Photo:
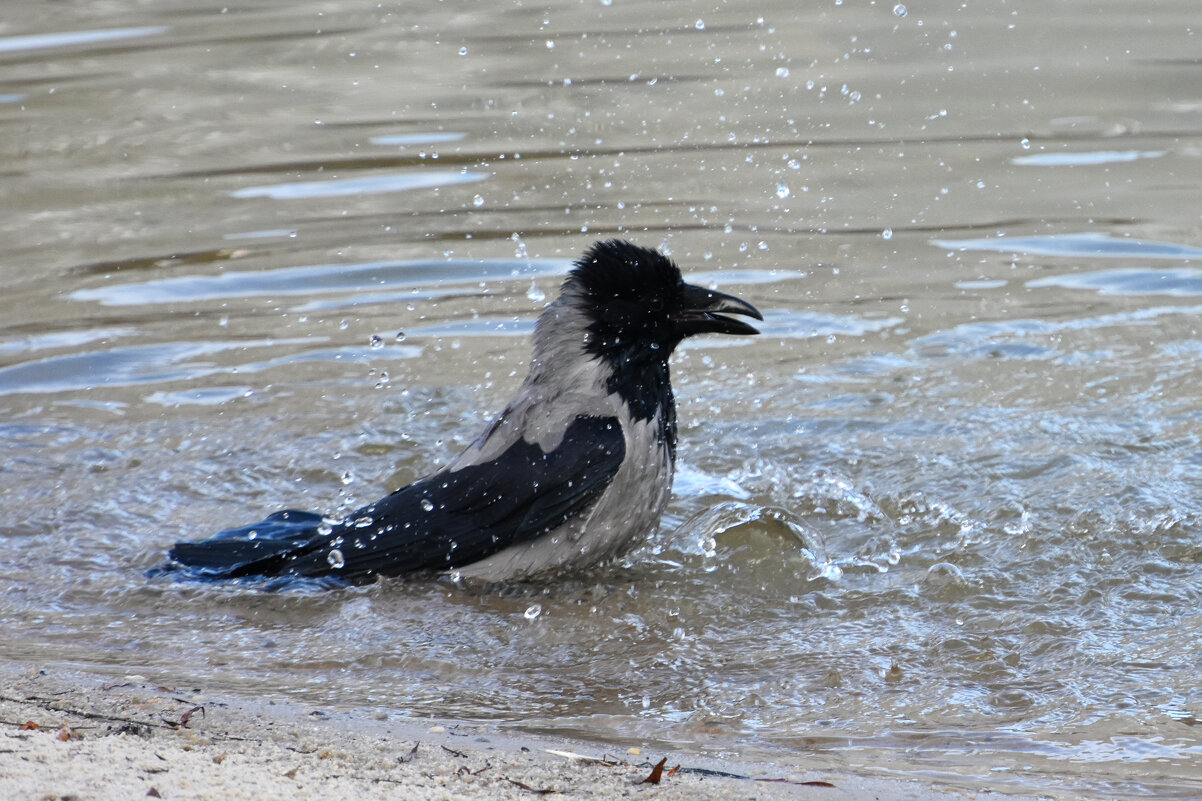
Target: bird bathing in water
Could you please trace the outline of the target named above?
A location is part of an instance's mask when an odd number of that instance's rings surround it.
[[[598,565],[622,555],[655,533],[669,499],[674,473],[677,427],[667,359],[684,339],[699,334],[755,335],[757,329],[730,314],[764,319],[752,305],[736,297],[686,283],[677,265],[662,253],[619,240],[597,242],[573,265],[557,299],[542,312],[534,329],[532,366],[515,396],[475,442],[443,468],[333,523],[312,512],[279,511],[252,525],[224,531],[205,541],[176,543],[162,571],[207,580],[259,577],[278,579],[320,579],[333,585],[367,583],[379,576],[451,571],[490,583],[545,578]]]

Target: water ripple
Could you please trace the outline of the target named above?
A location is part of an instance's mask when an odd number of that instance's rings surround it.
[[[145,26],[141,27],[23,35],[0,37],[0,53],[14,52],[100,43],[159,35],[170,29],[166,26]]]
[[[1083,233],[1020,237],[997,237],[957,240],[934,239],[929,243],[936,247],[952,251],[980,251],[1006,253],[1021,253],[1029,255],[1153,259],[1202,259],[1202,248],[1174,243],[1116,237],[1105,233],[1087,232]]]
[[[248,187],[230,192],[231,197],[242,199],[263,197],[279,200],[288,200],[388,193],[479,182],[490,177],[486,173],[463,170],[459,171],[434,171],[398,173],[319,181],[297,182]]]
[[[898,317],[888,317],[877,319],[870,319],[853,315],[840,315],[808,311],[785,311],[765,314],[765,329],[771,331],[772,335],[793,339],[803,339],[828,336],[861,336],[882,331],[902,325],[905,319]]]
[[[1125,151],[1095,151],[1068,153],[1045,153],[1014,157],[1010,163],[1023,166],[1087,166],[1135,161],[1141,159],[1149,159],[1163,157],[1167,151],[1160,150],[1151,151],[1127,150]]]
[[[1088,272],[1069,275],[1052,276],[1028,281],[1025,285],[1031,288],[1053,287],[1071,289],[1093,290],[1103,295],[1150,295],[1191,296],[1202,295],[1202,271],[1192,268],[1181,267],[1168,269],[1136,268]]]
[[[406,146],[416,144],[433,144],[460,141],[468,135],[464,132],[416,132],[412,133],[374,136],[369,140],[373,145],[386,146]]]
[[[216,275],[182,276],[75,291],[67,297],[77,301],[96,301],[106,306],[158,304],[266,296],[288,296],[342,292],[379,291],[404,287],[419,288],[430,285],[556,274],[566,271],[569,261],[562,259],[535,259],[445,260],[420,259],[401,261],[378,261],[349,264],[331,264],[284,268],[254,272],[227,271]]]
[[[385,353],[366,347],[346,347],[293,352],[263,361],[230,365],[222,365],[203,358],[227,351],[312,344],[314,337],[245,342],[179,342],[122,347],[56,356],[0,368],[0,395],[23,393],[58,393],[104,387],[125,386],[176,381],[191,381],[214,374],[253,373],[309,361],[337,361],[366,363],[383,358],[414,358],[423,352],[419,347],[392,345]]]

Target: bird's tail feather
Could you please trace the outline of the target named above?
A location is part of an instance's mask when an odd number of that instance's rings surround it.
[[[224,531],[207,540],[195,542],[178,542],[168,553],[171,563],[168,568],[183,569],[196,578],[225,579],[255,575],[275,575],[285,561],[318,547],[328,539],[321,530],[323,515],[295,510],[284,510],[270,515],[259,523]]]

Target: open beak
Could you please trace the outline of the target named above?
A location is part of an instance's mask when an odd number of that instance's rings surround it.
[[[675,316],[677,326],[682,336],[689,336],[702,333],[715,333],[737,335],[759,335],[759,330],[744,322],[723,315],[728,314],[744,315],[759,320],[763,320],[761,313],[749,303],[737,297],[690,284],[684,284],[681,297],[681,309]]]

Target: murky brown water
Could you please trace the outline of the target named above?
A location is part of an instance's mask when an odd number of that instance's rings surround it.
[[[601,739],[657,741],[715,753],[938,777],[965,786],[1191,798],[1202,789],[1202,440],[1202,270],[1202,38],[1195,2],[1068,4],[717,3],[383,4],[328,1],[284,4],[8,2],[0,19],[0,282],[0,544],[0,657],[14,661],[144,673],[162,680],[420,714],[485,718]],[[550,589],[483,597],[446,582],[394,583],[321,595],[153,582],[143,576],[175,538],[201,536],[287,506],[329,511],[371,500],[449,458],[501,406],[524,372],[530,325],[570,259],[596,238],[617,233],[670,251],[694,276],[744,296],[768,313],[757,341],[691,343],[676,359],[683,469],[664,532],[626,564]]]

